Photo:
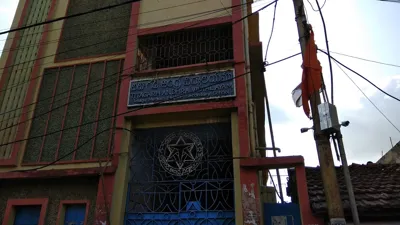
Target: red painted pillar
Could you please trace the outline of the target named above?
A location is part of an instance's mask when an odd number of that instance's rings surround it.
[[[313,216],[310,206],[308,191],[306,178],[306,174],[304,165],[300,165],[302,166],[296,166],[295,168],[296,176],[297,190],[300,209],[300,213],[302,222],[302,224],[307,225],[322,225],[324,224],[322,219],[317,218]]]
[[[248,170],[240,169],[240,175],[242,196],[243,224],[248,225],[255,225],[262,224],[261,219],[261,212],[259,190],[258,175],[256,170]],[[242,76],[236,79],[236,94],[237,94],[235,102],[238,112],[238,125],[240,156],[243,157],[247,157],[251,156],[249,131],[248,118],[248,108],[246,82],[246,76]],[[234,59],[235,61],[235,76],[239,76],[245,73],[246,69],[244,45],[243,26],[242,22],[233,24],[232,28],[233,32]],[[242,6],[232,8],[232,22],[239,21],[242,17]],[[238,5],[242,4],[240,0],[232,0],[232,5]]]
[[[241,179],[242,202],[243,218],[243,224],[248,225],[255,225],[264,224],[261,220],[261,211],[260,204],[261,200],[259,195],[259,191],[258,180],[257,170],[247,170],[241,169],[240,175]]]
[[[97,195],[95,211],[95,218],[94,225],[108,225],[110,224],[109,219],[110,221],[111,205],[112,198],[114,179],[114,174],[110,174],[112,175],[104,175],[103,178],[99,177],[99,179]]]
[[[119,99],[117,111],[117,115],[124,113],[128,111],[127,105],[130,80],[130,77],[134,72],[135,55],[137,46],[137,42],[138,24],[140,5],[140,1],[138,2],[133,2],[132,6],[129,31],[127,41],[126,55],[124,63],[123,68],[122,74],[120,78],[120,85]],[[115,130],[114,145],[114,155],[112,163],[114,166],[118,166],[118,160],[120,150],[121,152],[121,147],[123,132],[127,132],[120,129]],[[124,127],[125,117],[123,115],[116,117],[116,127]]]

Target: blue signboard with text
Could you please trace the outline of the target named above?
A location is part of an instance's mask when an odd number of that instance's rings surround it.
[[[161,104],[192,101],[197,101],[202,100],[235,97],[236,94],[235,89],[235,79],[233,70],[226,70],[224,71],[218,71],[186,75],[161,78],[156,78],[131,80],[129,90],[128,107],[132,107],[155,104]]]

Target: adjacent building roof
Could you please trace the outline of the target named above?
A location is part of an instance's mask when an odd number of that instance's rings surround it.
[[[394,146],[383,156],[376,162],[382,164],[400,163],[400,142],[399,142]]]
[[[378,164],[370,163],[367,165],[352,164],[349,168],[351,175],[356,200],[360,217],[376,216],[381,217],[386,216],[391,217],[396,216],[400,216],[400,164]],[[306,167],[306,173],[311,209],[317,215],[326,215],[327,210],[322,182],[319,167],[314,168]],[[348,195],[343,176],[342,167],[337,167],[336,172],[340,186],[341,197],[343,201],[343,206],[346,214],[349,215],[351,213],[349,204]],[[289,170],[289,174],[288,187],[287,191],[293,202],[297,202],[297,196],[295,182],[295,174],[293,170]]]

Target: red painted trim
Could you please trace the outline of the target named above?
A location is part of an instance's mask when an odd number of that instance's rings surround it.
[[[118,70],[119,68],[119,73],[117,79],[117,83],[116,87],[115,94],[114,102],[112,115],[115,116],[115,115],[117,111],[118,101],[119,97],[120,79],[121,74],[122,76],[122,65],[123,67],[122,61],[124,60],[120,60]],[[109,136],[108,155],[109,155],[112,150],[111,148],[113,139],[113,135],[114,131],[112,131]],[[116,124],[116,119],[118,119],[114,117],[112,120],[111,128],[112,127],[114,127],[115,122]]]
[[[35,60],[35,62],[31,74],[31,80],[30,80],[26,96],[23,105],[30,105],[33,101],[33,97],[32,93],[37,89],[37,84],[36,79],[39,74],[41,65],[41,60]],[[10,159],[5,161],[0,164],[5,164],[15,166],[17,165],[17,161],[18,153],[22,145],[22,142],[17,142],[13,144],[13,148]],[[49,24],[45,24],[43,29],[43,33],[42,33],[36,59],[41,59],[44,52],[45,39],[47,39]],[[17,129],[16,136],[15,140],[20,140],[25,138],[26,132],[30,126],[30,123],[19,123]],[[57,0],[52,0],[48,15],[47,20],[51,19],[53,15]],[[29,107],[24,107],[21,113],[21,117],[20,121],[25,121],[28,117],[27,113]]]
[[[151,73],[164,72],[180,70],[192,69],[203,68],[209,66],[215,66],[225,64],[230,64],[234,65],[236,61],[232,60],[222,60],[224,61],[220,61],[205,63],[193,64],[182,66],[165,68],[153,70],[149,70],[139,71],[135,73],[135,76],[145,76]]]
[[[42,157],[42,154],[46,139],[47,135],[45,134],[47,134],[49,122],[51,118],[53,105],[55,97],[56,91],[57,91],[57,87],[59,79],[60,72],[60,68],[58,68],[58,69],[54,85],[54,89],[53,89],[51,101],[50,103],[48,116],[46,122],[44,133],[44,137],[43,137],[40,149],[39,154],[37,161],[38,162],[40,162]]]
[[[7,205],[6,210],[4,215],[4,219],[2,225],[7,225],[15,218],[11,218],[11,217],[13,215],[12,211],[13,213],[15,206],[24,206],[35,205],[39,205],[41,206],[41,210],[38,225],[44,225],[45,221],[46,213],[47,212],[48,198],[43,198],[39,199],[10,199],[7,201]]]
[[[84,222],[82,225],[87,225],[87,221],[89,212],[90,201],[88,200],[61,200],[59,206],[58,214],[57,218],[56,225],[62,225],[60,224],[66,225],[68,225],[63,223],[65,222],[60,220],[63,212],[65,215],[65,209],[66,205],[71,205],[82,204],[86,205],[86,208]]]
[[[239,141],[240,157],[247,157],[251,156],[250,141],[249,133],[248,112],[246,76],[243,76],[236,79],[236,95],[235,104],[238,108],[238,125]],[[235,62],[245,62],[245,55],[244,46],[245,42],[243,32],[243,21],[232,25],[234,53],[234,58]],[[243,168],[241,168],[240,173],[241,185],[252,184],[255,186],[255,199],[261,199],[260,198],[260,194],[258,190],[259,182],[258,174],[253,169],[250,173]],[[256,214],[254,218],[249,218],[248,208],[247,210],[244,206],[242,211],[244,224],[246,220],[255,219],[257,224],[261,224],[261,201],[259,200],[258,201],[248,202],[245,204],[242,203],[243,206],[247,205]],[[243,6],[238,6],[239,10],[232,10],[232,22],[239,21],[242,17]],[[245,73],[246,69],[246,63],[235,63],[235,74],[239,75]],[[241,0],[232,0],[232,5],[241,5]]]
[[[211,102],[193,103],[189,103],[181,105],[173,105],[167,106],[153,107],[145,108],[137,111],[133,111],[130,113],[124,115],[127,117],[137,116],[150,115],[160,114],[173,113],[183,112],[198,111],[212,110],[219,109],[234,109],[235,107],[234,102],[232,101],[226,101],[222,102]]]
[[[102,102],[102,98],[103,92],[106,76],[107,61],[104,61],[104,64],[102,78],[102,83],[99,95],[98,105],[96,115],[96,121],[98,121],[99,120],[101,104]],[[93,138],[92,145],[91,153],[90,158],[91,160],[93,157],[94,152],[95,148],[96,142],[97,137],[95,138]],[[98,126],[98,122],[97,122],[93,125],[95,125],[94,131],[94,135],[98,134],[97,133]]]
[[[231,16],[224,16],[226,17],[221,17],[202,20],[198,20],[189,22],[185,22],[181,23],[167,25],[158,27],[146,28],[139,29],[140,36],[159,33],[169,32],[177,30],[187,28],[185,27],[196,28],[210,26],[227,23],[231,23],[233,21],[232,20]]]
[[[103,159],[97,159],[73,160],[63,161],[59,161],[53,164],[54,165],[74,164],[90,163],[94,163],[94,162],[98,163],[99,161],[103,162],[108,160],[105,158]],[[35,166],[46,165],[49,163],[47,162],[35,162],[31,163],[23,163],[20,165],[25,166]]]
[[[89,81],[91,74],[92,63],[89,63],[89,67],[88,72],[85,89],[84,94],[84,96],[82,100],[81,110],[79,122],[79,126],[77,130],[77,133],[75,141],[74,149],[76,149],[78,146],[80,133],[81,125],[83,120],[83,116],[86,99],[87,92],[89,84]],[[76,151],[74,151],[73,156],[73,160],[75,160],[76,156]]]
[[[95,55],[91,56],[87,56],[77,57],[69,59],[55,60],[55,63],[63,63],[72,62],[80,60],[85,60],[96,59],[102,57],[117,57],[117,56],[125,54],[125,52],[117,52],[115,53],[108,53]],[[107,59],[108,61],[112,61],[112,59],[108,58]],[[103,60],[105,59],[101,60],[99,61],[105,61]],[[86,64],[87,64],[87,62],[83,63]]]
[[[240,166],[249,169],[257,170],[264,169],[271,169],[286,168],[300,165],[304,165],[304,158],[301,156],[285,156],[281,157],[271,157],[257,158],[253,158],[241,159],[240,162]]]
[[[9,77],[8,76],[8,72],[13,63],[14,54],[13,53],[13,52],[18,49],[15,49],[17,44],[20,38],[20,32],[16,32],[12,42],[11,47],[10,49],[14,49],[9,51],[6,62],[4,68],[3,73],[0,79],[0,89],[2,90],[5,84]],[[30,0],[26,0],[25,4],[24,4],[22,12],[18,22],[18,27],[22,27],[23,25],[24,18],[26,17],[28,6],[30,2]]]
[[[297,189],[298,196],[301,216],[302,224],[316,224],[314,225],[320,224],[324,224],[324,223],[323,219],[315,217],[314,217],[311,209],[310,206],[306,176],[305,168],[304,165],[297,165],[295,168],[296,177]]]
[[[130,22],[130,26],[128,34],[127,44],[126,55],[123,67],[123,72],[120,76],[128,76],[134,73],[134,69],[135,63],[135,59],[137,43],[138,24],[140,9],[140,1],[132,3],[132,6]],[[118,104],[117,114],[123,113],[127,111],[127,106],[129,86],[130,79],[120,79],[119,99]],[[114,153],[119,153],[120,151],[123,134],[123,131],[118,129],[119,130],[115,130],[114,141]],[[118,116],[116,119],[116,127],[123,127],[125,118],[122,116]],[[118,154],[114,154],[112,161],[112,165],[118,165]]]
[[[111,208],[112,196],[114,184],[114,175],[104,175],[103,177],[104,179],[104,183],[101,178],[99,179],[97,196],[96,203],[95,217],[95,221],[99,221],[110,223],[107,221],[111,218],[107,218],[111,213]]]
[[[32,178],[30,179],[37,178],[54,178],[78,176],[98,176],[99,174],[99,167],[95,167],[94,168],[90,168],[68,169],[61,169],[47,170],[43,170],[24,172],[8,172],[0,173],[0,179],[27,179]],[[105,174],[114,174],[116,171],[117,167],[112,166],[108,166],[106,171]]]
[[[65,122],[67,114],[67,112],[69,104],[68,104],[65,106],[64,113],[61,128],[61,130],[58,143],[56,152],[55,156],[55,160],[57,160],[58,159],[59,151],[61,145],[63,132],[65,126]],[[69,90],[66,102],[69,103],[71,92],[71,88],[72,90],[74,79],[76,66],[75,64],[71,75],[71,81],[70,83]]]

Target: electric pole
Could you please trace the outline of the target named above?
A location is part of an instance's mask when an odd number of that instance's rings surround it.
[[[320,166],[321,174],[329,218],[332,225],[339,225],[346,224],[344,217],[343,207],[338,185],[332,154],[330,143],[330,135],[321,131],[320,116],[319,117],[318,107],[321,103],[320,93],[317,91],[311,95],[310,101],[313,123],[314,135]],[[304,56],[305,50],[309,36],[309,29],[304,10],[303,0],[293,0],[299,39],[303,56]]]

